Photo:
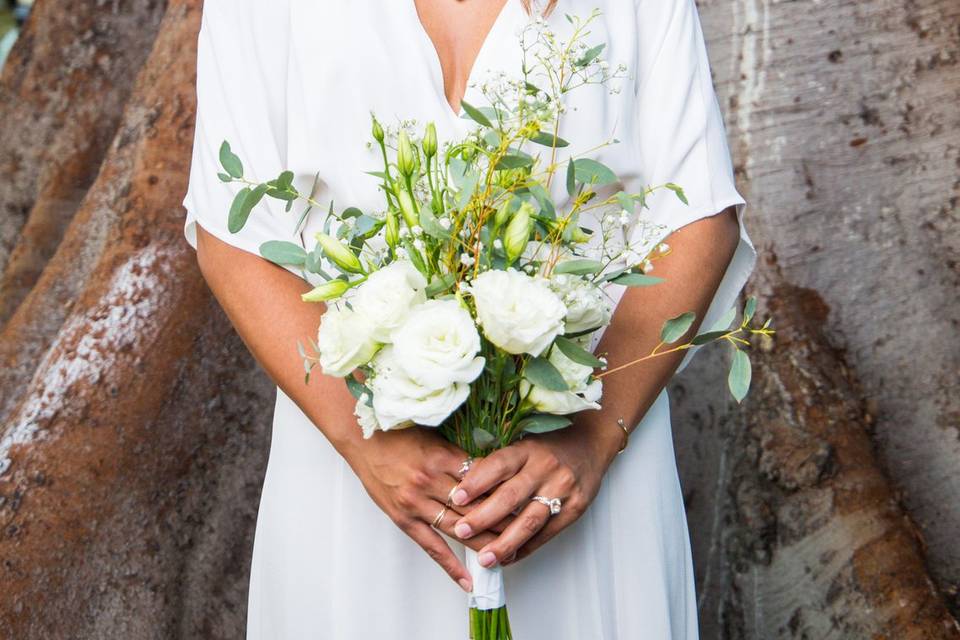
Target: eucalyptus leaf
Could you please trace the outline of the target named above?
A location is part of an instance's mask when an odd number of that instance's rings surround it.
[[[737,307],[732,307],[710,328],[709,332],[724,331],[729,330],[736,317]]]
[[[424,207],[420,212],[419,220],[421,226],[425,233],[438,240],[448,240],[452,235],[450,231],[442,226],[429,207]]]
[[[520,421],[517,426],[521,432],[539,434],[555,431],[566,427],[572,424],[571,420],[563,416],[548,414],[535,414]]]
[[[280,189],[286,189],[291,186],[294,178],[294,173],[288,170],[281,173],[277,179],[275,183],[276,187]]]
[[[547,390],[554,391],[568,391],[569,387],[561,374],[551,362],[545,358],[541,357],[536,357],[527,362],[523,373],[524,377],[532,384]]]
[[[674,192],[678,198],[683,204],[688,205],[688,201],[682,188],[674,183],[669,183],[663,186]]]
[[[352,376],[354,375],[349,375],[344,378],[347,387],[353,397],[358,400],[364,397],[365,394],[369,395],[367,387]]]
[[[462,109],[469,118],[482,125],[488,127],[493,127],[492,123],[484,113],[464,100],[461,100],[460,105]]]
[[[637,273],[624,273],[612,279],[613,283],[629,287],[642,287],[655,285],[664,282],[663,278],[656,277]]]
[[[562,336],[558,336],[555,340],[554,344],[566,357],[578,364],[594,368],[604,367],[604,363],[574,341]]]
[[[472,434],[474,442],[478,448],[483,449],[491,448],[496,442],[496,437],[487,431],[479,427],[473,429]]]
[[[752,369],[749,357],[743,350],[736,349],[734,353],[733,359],[728,377],[728,385],[732,395],[738,403],[742,402],[748,393],[751,382],[752,374]]]
[[[251,191],[250,187],[243,187],[235,196],[232,202],[228,218],[228,229],[230,233],[236,233],[240,231],[246,223],[250,210],[244,208],[244,204]]]
[[[589,259],[573,259],[558,263],[555,267],[553,272],[557,274],[566,274],[581,275],[594,274],[600,272],[603,268],[603,263],[597,260]]]
[[[580,58],[575,61],[575,64],[580,67],[584,67],[588,65],[600,55],[606,44],[599,44],[587,50]]]
[[[261,244],[259,248],[260,255],[270,261],[276,264],[281,265],[304,266],[307,258],[307,252],[299,245],[292,242],[275,240],[271,240]]]
[[[574,161],[576,176],[576,180],[583,183],[601,185],[610,184],[617,181],[617,177],[615,173],[605,165],[595,160],[588,158],[582,158]]]
[[[667,344],[671,344],[675,342],[688,332],[696,318],[695,312],[686,312],[665,322],[661,331],[661,341]]]
[[[631,214],[635,213],[635,207],[636,203],[635,199],[622,191],[618,191],[615,196],[621,208]]]
[[[344,220],[355,217],[359,217],[363,215],[363,211],[356,207],[348,207],[340,214],[340,218]]]
[[[545,146],[553,148],[561,148],[569,146],[569,142],[559,137],[547,132],[540,131],[529,138],[532,142]]]
[[[529,190],[530,193],[536,201],[540,208],[540,214],[552,220],[556,218],[556,212],[554,204],[548,192],[540,183],[530,185]]]
[[[566,182],[566,189],[569,196],[574,197],[576,194],[576,174],[574,160],[570,159],[568,161],[565,180]]]
[[[435,279],[425,288],[425,295],[430,299],[434,298],[439,294],[453,286],[455,279],[454,274],[449,273]]]
[[[495,170],[508,170],[528,167],[533,164],[534,160],[531,156],[519,152],[516,153],[505,155],[499,159],[495,166]]]
[[[234,178],[228,174],[221,172],[217,174],[218,178],[223,182],[227,183],[232,182]]]
[[[226,172],[233,178],[243,178],[243,166],[239,157],[232,152],[230,144],[224,139],[219,152],[219,156],[220,162]]]
[[[742,321],[744,325],[747,325],[753,317],[755,313],[757,304],[757,299],[752,296],[747,299],[745,304]]]
[[[701,334],[693,338],[692,343],[696,346],[700,346],[714,341],[728,334],[726,330],[722,330],[720,331],[712,331]]]

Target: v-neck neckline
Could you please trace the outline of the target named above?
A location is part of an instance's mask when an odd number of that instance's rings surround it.
[[[489,29],[485,35],[474,59],[471,63],[465,82],[464,94],[460,100],[460,112],[455,111],[449,101],[445,92],[446,82],[439,52],[422,21],[415,0],[402,0],[408,4],[411,16],[420,35],[421,40],[428,49],[430,55],[434,84],[439,83],[438,91],[440,100],[445,111],[452,117],[458,119],[462,117],[463,112],[462,103],[470,86],[478,64],[483,58],[489,42],[495,35],[505,20],[510,7],[516,0],[505,0]]]

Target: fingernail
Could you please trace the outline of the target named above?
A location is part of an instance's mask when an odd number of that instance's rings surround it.
[[[472,584],[467,578],[462,578],[457,581],[459,585],[465,592],[470,593],[472,590]]]
[[[487,551],[479,554],[478,559],[479,563],[483,566],[488,568],[493,566],[496,562],[496,557],[494,553]]]
[[[473,534],[472,530],[469,524],[465,522],[460,522],[455,525],[454,532],[459,539],[466,539],[472,536]]]
[[[460,506],[465,505],[468,501],[468,496],[467,492],[459,488],[454,494],[453,499],[454,504]]]

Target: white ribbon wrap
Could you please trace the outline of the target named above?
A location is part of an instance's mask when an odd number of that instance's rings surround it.
[[[498,565],[492,569],[483,567],[478,560],[478,553],[469,548],[465,548],[465,564],[473,580],[473,590],[469,597],[468,603],[470,608],[475,608],[479,610],[491,610],[503,607],[506,603],[506,599],[503,579],[502,568]]]

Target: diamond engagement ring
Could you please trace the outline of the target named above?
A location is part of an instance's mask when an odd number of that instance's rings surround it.
[[[561,500],[558,498],[547,498],[539,495],[531,498],[531,500],[538,502],[548,507],[551,515],[552,516],[559,514],[561,510],[562,504]]]
[[[474,457],[469,457],[463,461],[458,472],[460,479],[464,478],[469,471],[474,461]]]

